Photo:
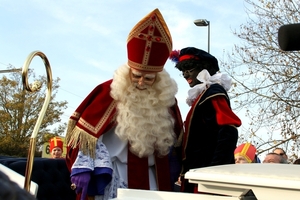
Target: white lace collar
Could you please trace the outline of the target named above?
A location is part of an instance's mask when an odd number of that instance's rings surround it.
[[[212,84],[217,83],[223,86],[226,91],[228,91],[231,87],[232,80],[227,74],[217,73],[212,76],[210,76],[210,75],[206,69],[205,69],[200,72],[199,73],[196,78],[202,83],[196,85],[188,91],[188,96],[186,100],[186,103],[190,106],[191,106],[198,96],[208,87]]]

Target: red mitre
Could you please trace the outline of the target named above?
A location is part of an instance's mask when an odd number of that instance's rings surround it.
[[[52,152],[53,148],[57,147],[61,148],[62,152],[63,150],[63,140],[62,142],[61,138],[57,137],[53,137],[55,138],[51,138],[50,141],[50,152]]]
[[[112,80],[111,80],[99,85],[86,97],[70,118],[67,131],[66,138],[67,145],[71,148],[79,147],[79,149],[83,151],[84,154],[88,154],[93,157],[95,153],[97,139],[110,128],[115,125],[116,103],[110,95],[110,85]],[[129,34],[127,41],[128,63],[129,67],[142,71],[151,72],[159,72],[163,70],[164,65],[167,60],[172,49],[172,42],[171,35],[165,22],[161,14],[158,9],[155,9],[136,24]]]
[[[127,41],[128,61],[128,65],[132,68],[143,71],[152,72],[158,72],[162,71],[165,64],[172,50],[172,40],[170,32],[166,23],[163,17],[158,9],[155,9],[147,15],[135,25],[129,34]]]
[[[256,153],[256,149],[252,144],[248,143],[245,143],[240,145],[235,149],[234,154],[236,156],[242,156],[249,162],[247,163],[252,163],[253,159],[254,160]]]

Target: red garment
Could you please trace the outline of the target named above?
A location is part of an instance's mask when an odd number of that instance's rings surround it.
[[[116,110],[116,104],[110,95],[110,86],[112,79],[97,86],[84,100],[75,111],[73,115],[69,119],[76,121],[76,126],[93,137],[98,138],[105,132],[113,126],[114,122],[114,118]]]
[[[225,98],[220,96],[217,96],[211,99],[211,100],[214,107],[216,111],[216,117],[218,125],[223,126],[221,125],[226,125],[230,124],[235,126],[237,127],[241,126],[241,121],[232,111],[227,102]]]
[[[70,118],[69,126],[67,131],[66,140],[68,145],[66,159],[67,165],[70,171],[78,153],[78,148],[77,143],[82,151],[88,151],[92,156],[96,147],[95,145],[98,138],[109,130],[115,125],[116,109],[116,103],[110,95],[110,86],[112,79],[97,86],[84,100],[76,110],[74,114]],[[128,182],[129,188],[140,189],[149,189],[148,168],[148,158],[140,158],[132,154],[128,149]],[[155,163],[158,186],[159,190],[168,191],[172,190],[173,185],[170,181],[170,168],[168,156],[160,157],[155,156]],[[180,112],[177,103],[169,109],[175,120],[175,125],[174,129],[177,136],[178,137],[182,129],[182,121]]]

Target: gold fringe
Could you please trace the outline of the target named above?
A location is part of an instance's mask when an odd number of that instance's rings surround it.
[[[71,136],[69,136],[74,128],[75,128],[76,124],[77,121],[70,119],[69,118],[68,125],[66,135],[66,141],[68,145],[69,141],[68,138]]]
[[[75,147],[79,146],[79,150],[80,150],[84,153],[82,154],[88,155],[93,158],[95,158],[95,153],[97,138],[89,134],[85,131],[81,129],[76,126],[76,121],[72,120],[70,120],[68,125],[66,137],[66,141],[67,145],[73,148],[77,148]]]

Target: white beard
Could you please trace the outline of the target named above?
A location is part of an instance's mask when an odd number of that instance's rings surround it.
[[[131,82],[129,74],[130,70],[128,66],[125,65],[116,70],[113,81],[111,85],[111,95],[117,102],[117,114],[116,121],[117,121],[116,132],[117,136],[124,141],[129,141],[131,146],[130,149],[134,154],[140,157],[148,156],[154,154],[155,150],[160,155],[168,155],[170,148],[174,143],[175,138],[174,129],[174,120],[169,111],[170,107],[175,104],[175,95],[177,92],[177,86],[174,80],[170,78],[169,74],[164,71],[158,73],[155,83],[151,86],[144,90],[137,89]]]

